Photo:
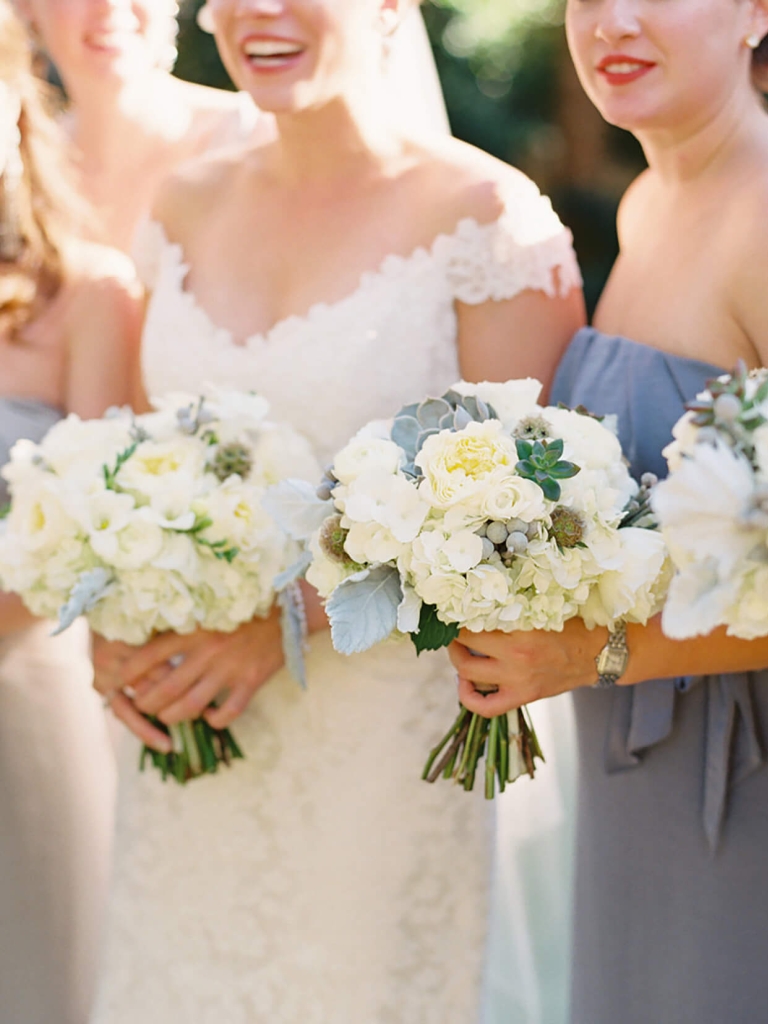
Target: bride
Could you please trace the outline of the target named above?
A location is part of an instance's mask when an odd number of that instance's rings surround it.
[[[306,593],[312,637],[306,694],[283,672],[278,620],[254,621],[231,635],[162,636],[137,652],[106,644],[97,651],[98,685],[121,720],[159,747],[167,738],[148,727],[138,712],[155,714],[168,723],[205,713],[215,727],[232,723],[248,757],[234,769],[180,788],[137,773],[135,747],[125,762],[121,787],[114,886],[102,984],[93,1024],[225,1021],[229,1024],[464,1024],[477,1018],[488,870],[487,812],[483,800],[419,781],[424,755],[455,708],[455,684],[442,654],[414,658],[408,645],[391,645],[348,660],[334,653],[318,602]],[[534,185],[519,173],[472,148],[442,136],[414,138],[392,115],[383,68],[406,3],[385,0],[209,0],[207,13],[228,72],[262,110],[276,114],[276,142],[192,165],[162,190],[139,258],[151,292],[143,341],[143,369],[148,393],[203,389],[207,383],[258,390],[270,400],[274,417],[290,421],[310,438],[325,461],[365,422],[457,380],[535,375],[547,383],[583,312],[578,273],[568,235]]]

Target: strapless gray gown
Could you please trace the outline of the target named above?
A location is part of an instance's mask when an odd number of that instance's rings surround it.
[[[763,744],[768,721],[768,671],[756,673],[660,680],[611,691],[586,690],[574,694],[578,736],[579,765],[572,1024],[760,1024],[768,1019],[768,781]],[[597,414],[617,413],[623,447],[636,477],[648,470],[664,476],[663,450],[685,405],[721,368],[670,355],[634,342],[585,329],[576,335],[557,372],[552,401],[584,405]]]
[[[87,1024],[93,992],[110,851],[114,778],[114,760],[102,709],[92,689],[87,630],[81,623],[54,640],[48,622],[0,638],[0,1023],[5,1024]],[[60,417],[59,411],[37,402],[0,398],[0,466],[6,462],[10,448],[21,437],[39,440]],[[0,485],[0,504],[8,497],[3,481]]]

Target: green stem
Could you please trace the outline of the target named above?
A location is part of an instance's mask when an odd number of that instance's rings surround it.
[[[491,800],[495,797],[495,786],[499,749],[500,745],[499,730],[500,722],[497,716],[490,723],[485,771],[485,798]]]
[[[433,765],[444,749],[447,744],[451,743],[452,747],[456,744],[451,742],[460,732],[469,714],[466,708],[462,708],[461,712],[449,731],[447,731],[437,745],[433,747],[421,776],[425,781],[432,782],[435,780],[429,776]],[[435,778],[439,776],[440,772],[438,771]]]

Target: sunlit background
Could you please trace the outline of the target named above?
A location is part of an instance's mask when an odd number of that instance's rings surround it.
[[[439,69],[454,134],[525,170],[552,199],[561,217],[572,230],[584,274],[588,303],[592,309],[616,254],[615,217],[617,202],[626,186],[643,165],[641,152],[629,135],[606,127],[581,91],[565,47],[561,0],[429,0],[423,7]],[[203,0],[190,0],[183,8],[177,73],[184,78],[221,86],[229,86],[212,41],[196,27],[195,12]]]

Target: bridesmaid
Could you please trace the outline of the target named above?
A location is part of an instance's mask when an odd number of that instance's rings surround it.
[[[678,643],[663,637],[658,618],[645,627],[627,627],[628,656],[613,688],[592,689],[598,675],[595,659],[608,642],[608,632],[572,621],[563,633],[471,636],[471,647],[490,657],[478,660],[459,642],[452,650],[463,702],[471,709],[492,715],[543,697],[573,689],[579,740],[579,799],[571,1021],[575,1024],[716,1024],[765,1020],[768,999],[765,923],[768,915],[763,855],[768,844],[768,778],[762,741],[768,727],[768,639],[741,642],[718,630],[708,637]],[[568,0],[567,35],[581,82],[605,119],[636,134],[650,165],[627,192],[618,215],[621,251],[596,314],[595,327],[577,333],[554,380],[553,400],[619,415],[621,439],[635,474],[664,472],[663,448],[683,407],[710,378],[742,358],[751,366],[765,365],[768,349],[765,285],[768,270],[768,118],[753,75],[766,65],[768,6],[763,0]],[[472,683],[497,684],[496,696],[479,697]]]
[[[0,991],[2,1020],[15,1024],[85,1024],[89,1012],[111,841],[114,768],[103,713],[90,688],[92,674],[84,631],[74,629],[53,641],[48,623],[36,623],[14,596],[0,594]],[[126,402],[140,316],[139,292],[128,260],[119,253],[76,242],[78,199],[67,190],[60,141],[44,108],[40,85],[31,72],[31,54],[22,28],[7,0],[0,0],[0,467],[18,438],[39,439],[64,411],[99,416],[108,405]],[[0,506],[8,499],[0,479]]]
[[[99,212],[100,239],[128,252],[138,223],[150,207],[158,186],[178,165],[212,150],[252,138],[271,138],[272,120],[259,113],[248,96],[181,81],[170,73],[176,57],[175,42],[179,4],[174,0],[117,0],[95,3],[90,0],[17,0],[33,34],[57,68],[72,104],[66,125],[79,152],[82,190]]]

